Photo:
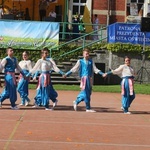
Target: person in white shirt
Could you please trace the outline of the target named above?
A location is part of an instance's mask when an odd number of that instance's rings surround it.
[[[98,33],[99,27],[100,21],[99,23],[98,15],[96,13],[94,16],[94,20],[93,25],[94,23],[93,27],[93,31],[96,31],[94,33],[93,40],[99,40]]]
[[[49,17],[51,17],[56,18],[56,14],[54,10],[53,10],[49,13]]]
[[[3,6],[1,4],[0,6],[0,18],[1,20],[4,13],[3,10]]]
[[[38,81],[39,79],[38,84],[37,91],[36,95],[34,99],[35,99],[35,106],[34,104],[33,108],[37,108],[42,105],[43,106],[45,107],[45,110],[52,110],[54,109],[50,109],[49,106],[50,92],[51,80],[50,75],[50,71],[53,70],[56,72],[61,74],[61,72],[59,68],[48,59],[47,58],[49,54],[48,55],[48,50],[49,49],[45,48],[41,51],[41,57],[42,55],[41,59],[38,60],[33,68],[29,73],[27,76],[28,77],[32,74],[37,73],[35,72],[40,71],[40,75]]]
[[[52,109],[56,108],[54,107],[57,106],[58,101],[57,96],[58,98],[58,93],[57,92],[54,88],[52,82],[51,82],[49,86],[49,91],[50,89],[49,93],[49,97],[52,102],[53,102],[53,106]],[[64,74],[64,72],[60,70],[57,66],[55,62],[52,58],[48,56],[46,59],[50,61],[55,67],[56,69],[57,67],[57,69],[62,76]],[[40,70],[37,70],[33,77],[33,80],[36,80],[37,76],[40,74]],[[53,70],[50,70],[50,74],[52,74]],[[48,48],[44,48],[47,49],[49,52]],[[51,81],[51,76],[50,79]]]
[[[121,108],[124,112],[126,114],[130,114],[132,113],[128,111],[130,110],[128,110],[132,102],[135,98],[134,85],[134,79],[133,81],[135,74],[133,69],[130,65],[130,59],[127,55],[124,60],[125,62],[125,64],[121,65],[116,69],[106,73],[108,74],[106,75],[113,74],[121,75],[122,79],[121,86],[122,102],[122,106]]]
[[[29,94],[28,89],[29,79],[27,79],[23,78],[21,74],[20,73],[19,80],[17,90],[20,95],[20,96],[22,100],[20,106],[24,105],[27,106],[28,106],[28,105],[30,101],[30,99],[28,97],[28,92]],[[22,56],[23,60],[19,62],[19,66],[21,67],[23,72],[24,72],[25,75],[27,75],[32,68],[31,62],[32,61],[28,60],[29,55],[28,52],[24,51],[22,54]]]

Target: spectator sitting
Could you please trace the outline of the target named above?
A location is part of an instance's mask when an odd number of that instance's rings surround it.
[[[3,6],[1,4],[0,6],[0,18],[1,20],[4,13],[3,10]]]
[[[49,13],[49,17],[51,17],[56,18],[56,14],[54,10],[53,10]]]

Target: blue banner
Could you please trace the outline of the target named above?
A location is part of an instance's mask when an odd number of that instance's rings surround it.
[[[107,32],[108,38],[108,43],[117,43],[115,42],[126,43],[139,44],[141,45],[145,44],[146,45],[150,45],[150,32],[141,32],[141,29],[140,24],[135,24],[119,23],[114,23],[116,24],[109,25],[108,30],[108,34]]]
[[[51,22],[30,21],[20,21],[16,20],[12,21],[8,20],[0,20],[0,48],[6,48],[10,46],[16,49],[29,49],[33,50],[38,49],[38,50],[43,48],[44,47],[48,47],[49,49],[53,47],[58,45],[59,41],[59,23]]]

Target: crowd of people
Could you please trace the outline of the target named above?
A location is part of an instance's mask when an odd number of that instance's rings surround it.
[[[83,35],[83,33],[87,32],[86,31],[86,28],[84,23],[83,20],[83,19],[80,15],[79,13],[79,15],[75,15],[73,18],[72,25],[72,31],[73,33],[72,38],[74,39],[79,37]],[[92,39],[96,41],[99,40],[99,36],[100,22],[97,14],[95,14],[93,18],[93,25],[92,23],[93,34]]]
[[[36,90],[36,94],[34,98],[34,103],[33,108],[38,108],[42,106],[45,107],[45,110],[53,110],[57,104],[58,100],[57,99],[58,94],[53,87],[51,79],[51,72],[54,71],[62,75],[63,79],[69,76],[73,73],[78,71],[81,80],[80,85],[81,91],[78,95],[75,101],[73,101],[73,107],[75,111],[77,111],[77,107],[79,103],[83,101],[85,102],[86,112],[97,112],[91,108],[90,101],[91,101],[92,85],[92,81],[93,73],[99,74],[104,78],[111,74],[121,74],[122,78],[121,86],[122,94],[122,106],[121,108],[125,114],[130,114],[129,109],[132,102],[135,98],[134,86],[133,85],[134,71],[130,64],[130,58],[126,56],[125,59],[125,63],[118,68],[114,70],[104,73],[95,66],[95,64],[89,56],[89,49],[85,48],[83,51],[83,58],[78,60],[75,65],[72,69],[65,73],[59,69],[53,59],[49,57],[49,52],[48,48],[43,48],[41,51],[41,57],[33,67],[30,59],[29,61],[29,55],[26,51],[22,53],[22,61],[18,62],[16,57],[14,57],[14,52],[13,48],[9,47],[6,49],[7,57],[3,58],[0,64],[0,69],[4,71],[5,75],[5,86],[2,93],[0,95],[0,107],[2,107],[3,103],[6,99],[10,99],[11,107],[12,110],[18,110],[19,108],[16,103],[17,99],[17,90],[19,94],[21,99],[20,106],[28,106],[30,102],[28,87],[31,76],[35,81],[38,74],[39,75],[37,88]],[[17,83],[15,75],[16,70],[20,72],[20,77],[18,83]],[[52,108],[50,108],[50,99],[53,103]]]

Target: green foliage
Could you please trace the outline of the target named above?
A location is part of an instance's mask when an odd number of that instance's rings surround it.
[[[142,46],[140,45],[135,45],[128,43],[129,44],[119,43],[115,43],[111,44],[113,43],[109,44],[111,43],[107,44],[107,50],[109,51],[121,53],[119,52],[127,52],[136,53],[134,52],[139,53],[143,52],[142,51]]]
[[[83,48],[82,46],[78,46],[77,44],[73,44],[71,45],[67,45],[63,46],[60,48],[58,49],[60,50],[54,50],[53,49],[52,54],[51,56],[56,60],[63,61],[67,61],[71,59],[76,59],[79,57],[77,56],[82,56],[82,52]],[[100,43],[96,44],[91,45],[93,46],[85,47],[86,48],[87,48],[91,51],[89,52],[93,52],[95,50],[101,50],[106,49],[107,44],[105,43]]]
[[[22,59],[22,54],[24,51],[28,51],[29,53],[30,60],[34,61],[35,63],[40,57],[40,51],[38,50],[32,50],[18,49],[14,49],[14,55],[18,60],[19,61],[23,60]],[[7,56],[6,51],[6,49],[0,49],[0,59],[2,59],[6,57]]]
[[[138,44],[136,45],[130,43],[124,44],[126,43],[115,43],[111,44],[113,43],[109,44],[111,43],[107,44],[107,50],[112,52],[121,53],[126,53],[128,52],[134,54],[139,54],[143,53],[147,54],[148,58],[150,58],[150,46],[147,46],[143,47],[143,46]]]
[[[76,45],[66,45],[62,47],[58,50],[54,51],[52,51],[52,56],[55,60],[66,61],[67,61],[73,58],[78,58],[78,55],[79,57],[82,53],[82,48],[78,50],[74,51],[77,47],[78,49],[78,46]],[[67,55],[65,54],[68,53]]]
[[[91,50],[103,50],[107,48],[107,43],[103,42],[102,43],[94,44],[91,46]]]
[[[140,45],[135,45],[128,43],[127,44],[123,43],[107,43],[104,42],[100,43],[94,44],[88,47],[86,47],[90,49],[90,52],[92,52],[95,50],[105,50],[103,49],[113,52],[120,54],[118,53],[126,53],[139,54],[143,52],[143,47]],[[59,62],[71,60],[69,59],[76,59],[79,57],[77,56],[82,56],[82,49],[83,49],[82,45],[78,45],[77,43],[75,44],[65,45],[58,49],[53,49],[51,53],[51,58],[52,56],[55,60],[59,60]],[[27,51],[28,51],[30,55],[30,59],[35,62],[40,58],[40,50],[26,50]],[[15,49],[14,52],[15,52],[15,56],[18,60],[18,61],[22,60],[22,52],[25,51],[25,50]],[[150,57],[150,46],[145,46],[144,49],[144,53],[146,53],[149,59]],[[0,51],[0,59],[6,57],[6,50],[1,48]],[[74,50],[77,49],[78,47],[78,50]]]

